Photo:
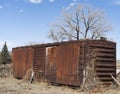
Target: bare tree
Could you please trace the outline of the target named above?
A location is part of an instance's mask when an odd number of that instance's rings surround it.
[[[61,18],[58,23],[57,21],[53,26],[51,30],[50,29],[49,37],[55,41],[71,40],[88,39],[96,39],[101,37],[102,36],[111,29],[110,25],[109,25],[105,22],[105,18],[103,12],[101,10],[97,9],[94,8],[88,5],[76,4],[78,5],[76,5],[72,7],[68,10],[64,10],[62,14],[62,18]]]

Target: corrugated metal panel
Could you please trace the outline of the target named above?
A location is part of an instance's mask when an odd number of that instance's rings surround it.
[[[71,85],[79,86],[82,82],[83,74],[82,75],[83,71],[82,73],[82,67],[79,61],[79,55],[80,51],[79,42],[66,42],[68,43],[64,42],[66,43],[60,43],[59,45],[55,46],[51,46],[46,48],[46,54],[47,52],[46,57],[46,77],[49,82],[53,82],[62,84]]]
[[[55,46],[51,46],[53,47],[47,47],[46,50],[46,62],[45,67],[46,65],[45,70],[46,79],[50,82],[54,82],[55,84],[56,80],[56,70],[57,72],[56,63],[57,63],[56,59],[57,49],[59,47]]]
[[[33,69],[35,73],[35,79],[40,80],[44,78],[45,70],[44,72],[45,68],[45,46],[41,45],[37,45],[33,46],[27,46],[15,48],[12,50],[12,60],[14,72],[14,77],[21,78],[23,78],[28,70],[32,68],[33,68]]]
[[[57,58],[56,56],[57,60],[57,65],[56,63],[57,67],[57,73],[56,71],[57,75],[57,81],[55,82],[68,85],[74,85],[78,86],[82,83],[81,82],[82,77],[80,77],[79,72],[83,70],[79,70],[82,68],[79,68],[79,44],[77,43],[70,43],[68,44],[60,44],[59,48],[58,46],[57,54]]]
[[[33,63],[34,55],[34,51],[32,47],[28,47],[27,49],[26,47],[26,71],[30,70],[28,69],[33,69]]]
[[[110,75],[111,73],[115,78],[116,76],[116,44],[112,42],[106,41],[96,40],[98,41],[89,41],[89,44],[90,48],[95,49],[96,53],[95,51],[96,55],[95,56],[96,65],[95,63],[95,68],[96,74],[99,79],[100,80],[104,83],[102,84],[108,85],[106,84],[111,84],[111,83],[113,80]]]
[[[42,80],[46,78],[44,78],[45,76],[45,61],[46,55],[45,50],[45,46],[42,46],[38,45],[40,46],[35,46],[34,49],[34,60],[33,67],[35,74],[35,79],[38,80]]]
[[[33,49],[30,47],[20,47],[22,48],[17,48],[13,49],[12,54],[12,59],[13,67],[13,71],[14,77],[19,78],[23,78],[25,75],[28,69],[32,68],[33,58]]]

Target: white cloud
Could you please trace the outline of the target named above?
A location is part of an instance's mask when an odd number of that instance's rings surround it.
[[[7,7],[10,7],[10,4],[6,3],[7,4],[0,5],[0,9]]]
[[[2,9],[4,7],[0,5],[0,9]]]
[[[49,0],[50,2],[54,2],[56,0]]]
[[[75,5],[77,4],[75,3],[70,3],[68,7],[64,9],[67,10],[68,10]]]
[[[73,0],[73,2],[76,2],[78,0]]]
[[[25,0],[27,1],[34,4],[38,4],[42,2],[42,0]]]
[[[32,4],[37,4],[42,3],[43,0],[25,0],[25,2],[34,3]],[[50,2],[54,2],[56,0],[47,0]]]

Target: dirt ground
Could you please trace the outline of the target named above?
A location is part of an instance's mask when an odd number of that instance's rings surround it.
[[[114,89],[112,89],[96,93],[92,93],[87,91],[85,92],[80,91],[80,89],[79,88],[75,89],[73,89],[67,86],[56,86],[50,85],[47,83],[43,82],[39,83],[35,82],[31,84],[26,82],[21,81],[23,80],[18,80],[14,78],[10,77],[6,78],[0,78],[0,94],[120,94],[120,88]]]

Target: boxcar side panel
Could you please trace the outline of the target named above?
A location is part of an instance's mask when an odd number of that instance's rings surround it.
[[[68,43],[70,44],[66,43],[68,44],[60,44],[60,45],[57,50],[57,58],[56,56],[57,60],[57,65],[56,63],[57,67],[56,66],[57,70],[56,68],[57,72],[56,70],[57,74],[57,78],[56,76],[57,81],[55,82],[68,85],[74,85],[79,86],[81,84],[80,79],[79,70],[78,72],[79,68],[79,44],[77,43]]]
[[[32,48],[22,47],[21,48],[17,48],[13,49],[12,53],[12,57],[13,69],[13,73],[14,77],[18,78],[22,78],[27,74],[25,73],[29,70],[28,69],[32,68],[33,58],[33,52]]]
[[[56,80],[56,62],[57,64],[56,60],[57,46],[53,46],[51,47],[47,47],[46,50],[46,62],[45,67],[46,65],[45,70],[46,79],[50,82],[54,82],[55,84]]]
[[[21,78],[23,78],[25,74],[25,69],[26,63],[25,65],[26,61],[25,62],[26,58],[26,50],[24,49],[18,48],[20,49],[15,49],[13,54],[14,56],[13,60],[14,64],[13,62],[14,66],[14,77]]]
[[[34,52],[33,48],[26,48],[27,52],[26,50],[26,72],[30,70],[31,69],[33,69],[33,62]]]
[[[47,47],[43,46],[35,46],[34,49],[34,58],[33,69],[35,73],[35,79],[39,81],[46,79],[45,78],[45,61],[46,57],[45,48]]]

